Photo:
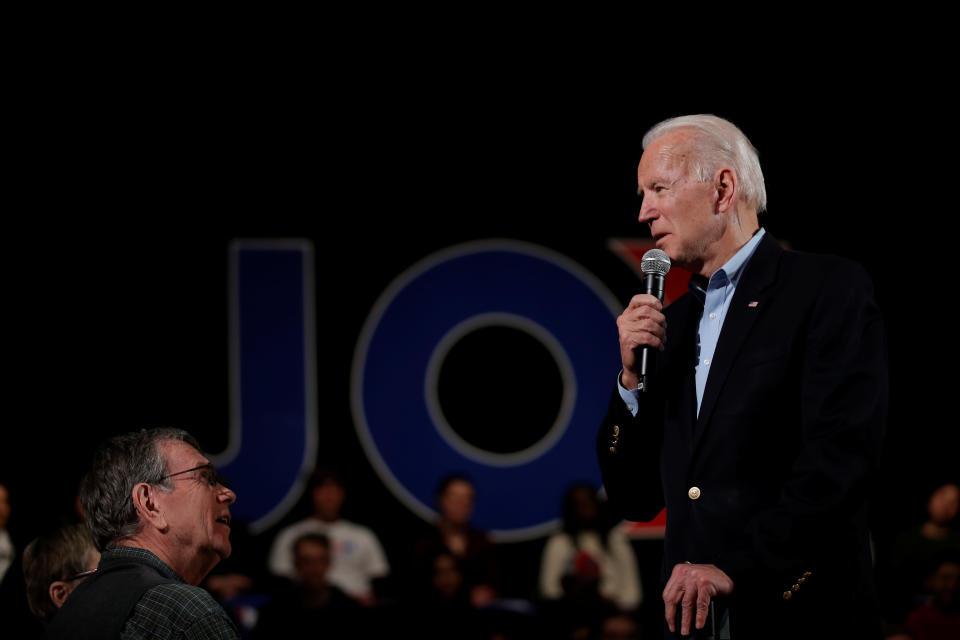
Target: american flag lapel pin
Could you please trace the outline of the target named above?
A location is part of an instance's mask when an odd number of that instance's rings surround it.
[[[749,302],[748,307],[752,308],[756,308],[758,305],[758,301],[754,300],[754,301]]]

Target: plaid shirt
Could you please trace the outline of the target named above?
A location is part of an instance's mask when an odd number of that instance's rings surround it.
[[[143,549],[128,547],[113,547],[104,552],[104,556],[136,558],[154,568],[163,576],[177,581],[176,583],[159,585],[148,590],[137,603],[120,636],[122,640],[171,638],[196,639],[239,639],[239,633],[227,614],[208,592],[201,588],[186,584],[175,572],[152,553]]]

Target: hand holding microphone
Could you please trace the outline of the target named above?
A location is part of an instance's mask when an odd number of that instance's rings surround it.
[[[643,392],[648,391],[655,366],[655,355],[657,350],[661,350],[666,340],[666,321],[662,311],[665,277],[671,266],[670,259],[664,251],[657,249],[652,249],[644,254],[641,263],[641,269],[644,275],[644,293],[634,296],[617,321],[619,333],[623,370],[621,382],[626,389],[637,389]]]

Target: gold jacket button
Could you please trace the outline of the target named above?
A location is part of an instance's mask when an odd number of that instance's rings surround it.
[[[618,425],[614,425],[613,428],[613,434],[614,436],[618,436],[620,431],[620,429]]]
[[[617,452],[616,447],[612,446],[609,449],[609,450],[611,454],[615,454]]]
[[[800,588],[800,584],[794,584],[791,588],[794,592],[798,591]]]
[[[789,600],[792,598],[792,594],[793,595],[791,591],[787,591],[783,592],[782,597],[785,600]]]
[[[688,497],[693,500],[697,500],[700,497],[701,493],[700,489],[695,486],[688,489]]]

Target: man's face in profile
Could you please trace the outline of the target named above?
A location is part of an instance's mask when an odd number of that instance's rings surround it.
[[[233,492],[217,482],[214,470],[208,459],[190,445],[180,441],[171,440],[159,443],[167,463],[168,480],[174,488],[168,493],[159,492],[159,499],[172,536],[182,551],[207,560],[213,555],[218,560],[228,558],[232,549],[229,538],[231,517],[229,507],[237,498]],[[191,469],[188,473],[179,473]]]
[[[689,131],[679,130],[668,133],[653,141],[644,152],[638,167],[638,194],[643,197],[638,221],[648,225],[657,247],[666,252],[674,263],[694,272],[699,272],[699,265],[709,253],[709,247],[723,236],[724,219],[716,213],[716,192],[712,181],[700,182],[691,168],[693,159]]]

